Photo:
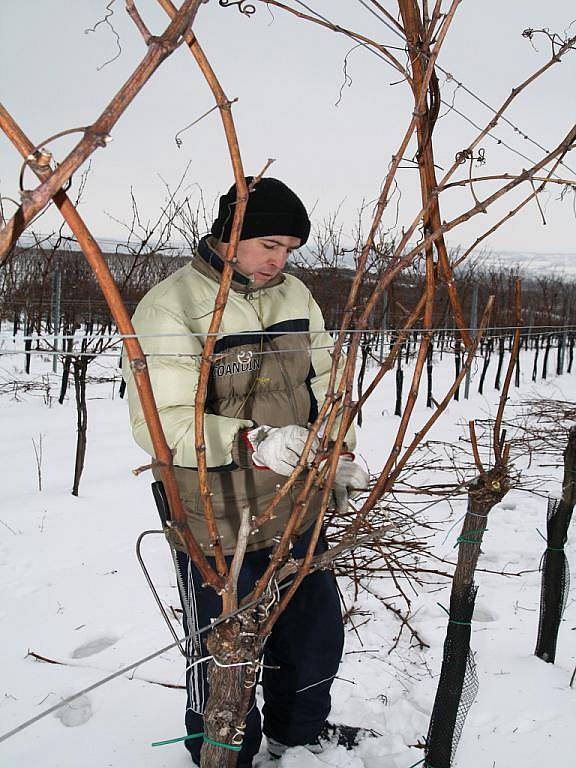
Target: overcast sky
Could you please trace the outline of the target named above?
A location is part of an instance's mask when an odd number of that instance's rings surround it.
[[[257,172],[269,156],[277,159],[269,173],[288,182],[301,196],[317,222],[340,207],[341,221],[351,229],[361,202],[375,200],[391,158],[411,117],[412,101],[408,87],[386,63],[360,46],[347,57],[348,85],[343,88],[343,59],[353,46],[350,39],[299,20],[259,2],[251,19],[212,0],[199,10],[195,30],[229,97],[239,99],[234,109],[247,174]],[[60,130],[92,123],[145,53],[144,43],[125,12],[122,0],[112,3],[113,22],[121,40],[121,56],[98,71],[117,51],[114,34],[105,24],[89,35],[84,31],[104,16],[107,0],[2,0],[0,7],[0,44],[1,100],[35,144]],[[214,112],[182,136],[182,148],[177,148],[174,134],[212,107],[212,96],[186,47],[181,47],[161,67],[114,128],[112,143],[95,153],[81,211],[93,233],[101,237],[122,237],[122,227],[112,219],[129,220],[131,186],[144,218],[154,218],[166,197],[166,185],[175,186],[189,163],[186,188],[193,195],[200,185],[209,204],[232,183],[232,172],[218,113]],[[491,105],[498,106],[511,90],[549,57],[550,44],[542,38],[523,39],[523,29],[546,27],[563,35],[576,18],[574,0],[481,0],[463,0],[438,62]],[[509,113],[511,120],[546,148],[555,146],[576,120],[576,50],[527,91]],[[576,253],[576,219],[573,194],[560,201],[558,187],[542,196],[546,227],[534,203],[488,240],[494,250]],[[402,42],[357,0],[311,0],[306,4],[333,21],[396,47]],[[444,169],[475,134],[475,128],[450,110],[436,125],[436,163]],[[487,160],[480,173],[516,173],[530,163],[488,137],[483,143]],[[11,198],[18,195],[19,158],[5,137],[0,134],[0,191]],[[488,121],[490,113],[441,74],[442,98],[481,125]],[[514,205],[517,195],[449,236],[451,245],[466,245]],[[419,205],[418,173],[408,167],[398,176],[402,193],[399,226],[409,224]],[[442,216],[447,219],[474,204],[469,192],[460,189],[443,195]],[[543,153],[504,124],[493,133],[530,158],[538,159]],[[167,21],[155,0],[138,0],[137,5],[153,32],[162,33]],[[78,138],[60,140],[51,147],[60,160]],[[562,170],[562,174],[576,179],[576,156],[574,150],[566,161],[575,171]],[[47,232],[58,218],[43,218],[36,227]],[[385,222],[392,227],[397,209],[392,206]],[[382,0],[394,12],[395,0]],[[36,183],[27,173],[26,187]]]

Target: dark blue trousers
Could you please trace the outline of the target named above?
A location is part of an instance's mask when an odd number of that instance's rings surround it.
[[[246,730],[242,750],[239,754],[238,768],[249,768],[260,747],[262,733],[288,746],[311,744],[320,733],[331,707],[330,689],[342,655],[344,637],[339,598],[333,573],[329,571],[319,571],[307,576],[276,623],[266,643],[263,660],[265,667],[262,678],[264,700],[262,729],[260,714],[253,698],[246,720]],[[184,629],[186,633],[207,625],[222,612],[221,598],[210,588],[202,587],[202,577],[186,554],[178,552],[178,562],[185,594],[182,601],[184,610]],[[203,713],[208,694],[207,663],[201,663],[187,670],[187,689],[188,695],[185,721],[188,734],[203,732]],[[268,566],[271,549],[267,548],[246,554],[239,578],[238,591],[240,599],[248,594]],[[189,656],[203,657],[208,654],[205,643],[206,635],[189,640],[187,650]],[[304,556],[312,533],[310,529],[295,542],[293,554],[296,559]],[[199,765],[202,738],[185,742],[195,762]],[[327,547],[322,539],[315,550],[322,553]]]

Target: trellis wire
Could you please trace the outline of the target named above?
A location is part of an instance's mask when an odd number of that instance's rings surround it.
[[[190,638],[203,634],[220,624],[249,609],[258,603],[261,599],[256,599],[251,602],[226,615],[214,620],[209,624],[184,636],[154,652],[110,674],[89,686],[79,691],[10,730],[0,735],[0,743],[16,735],[42,719],[74,701],[119,677],[133,670],[168,651]],[[289,584],[283,584],[280,589],[285,588]]]
[[[224,337],[228,335],[240,336],[244,335],[251,336],[259,335],[268,336],[276,333],[264,330],[238,331],[232,334],[221,331],[213,334],[200,332],[143,334],[102,334],[96,333],[84,335],[80,334],[36,334],[24,335],[4,334],[0,332],[0,338],[17,339],[24,341],[39,341],[48,338],[52,340],[84,339],[91,340],[119,340],[134,338],[189,338],[193,337],[204,338],[211,336]],[[556,325],[544,325],[540,326],[528,325],[521,326],[522,331],[528,331],[523,336],[541,335],[558,331],[576,331],[576,324],[560,324]],[[399,333],[403,331],[403,327],[385,329],[379,328],[362,330],[354,329],[346,329],[346,334],[363,334],[375,336]],[[292,331],[283,331],[281,335],[320,335],[324,333],[337,334],[342,330],[338,328],[332,328],[315,331],[310,330]],[[451,327],[419,328],[414,331],[419,334],[442,334],[459,332],[461,328]],[[519,326],[513,325],[507,326],[487,326],[486,331],[493,339],[492,331],[509,331],[504,335],[509,336]],[[476,331],[477,327],[469,327],[461,330]]]
[[[451,74],[436,63],[435,67],[475,99],[494,114],[497,114],[496,110]],[[521,158],[534,164],[534,160],[495,135],[490,130],[485,134],[498,144]],[[367,7],[363,0],[357,1],[373,14],[377,19],[402,40],[404,44],[409,45],[400,31],[396,29],[372,9]],[[483,130],[474,120],[453,105],[447,103],[441,98],[441,103],[478,130]],[[300,0],[294,1],[318,18],[334,27],[339,28],[338,24],[312,8]],[[360,41],[359,45],[396,70],[396,66],[368,43]],[[539,143],[534,140],[527,134],[512,123],[509,119],[505,118],[506,122],[518,133],[537,147],[543,149]],[[563,162],[559,163],[574,173],[572,169]]]
[[[81,351],[45,349],[33,349],[22,348],[9,350],[0,350],[0,357],[22,354],[28,356],[56,356],[64,358],[68,357],[113,358],[118,358],[118,352]],[[143,356],[147,359],[160,358],[179,358],[202,359],[202,353],[189,353],[185,352],[163,353],[148,353]],[[291,353],[302,352],[302,348],[287,348],[280,350],[261,350],[253,352],[252,358]],[[213,362],[222,362],[226,359],[236,357],[238,352],[217,353],[217,358]],[[313,347],[317,350],[334,350],[334,344]],[[483,352],[479,351],[474,355],[474,359],[479,360],[484,358]]]
[[[495,115],[497,115],[498,111],[462,82],[436,62],[435,66],[446,78],[454,83],[483,106]],[[369,7],[364,0],[356,0],[393,33],[407,44],[407,42],[401,32],[392,25],[375,10]],[[503,114],[499,118],[507,124],[524,139],[527,140],[542,151],[547,152],[546,148],[532,138],[524,131],[517,126],[508,118]],[[534,163],[532,159],[516,149],[499,139],[490,132],[486,133],[500,145],[529,162]],[[453,104],[449,105],[442,98],[440,102],[446,106],[475,127],[476,129],[481,130],[481,127],[474,123],[470,117],[456,108]],[[572,173],[576,172],[565,163],[561,162],[560,164]]]

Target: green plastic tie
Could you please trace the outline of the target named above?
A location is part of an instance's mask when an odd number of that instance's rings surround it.
[[[425,758],[408,767],[411,768],[416,768],[416,766],[423,765],[423,768],[433,768],[433,767],[430,763],[426,762]]]
[[[198,738],[203,738],[207,743],[233,751],[240,751],[243,747],[223,743],[212,740],[205,736],[204,732],[198,732],[200,733],[190,734],[186,736],[152,743],[152,747],[162,746],[175,743]]]
[[[456,625],[465,626],[472,626],[472,622],[463,622],[451,619],[450,614],[447,608],[438,602],[437,605],[445,611],[449,618],[449,623],[452,623]],[[425,765],[425,768],[432,768],[432,766]],[[413,766],[409,767],[413,768]]]
[[[221,747],[233,751],[240,751],[242,748],[242,746],[232,745],[219,742],[212,740],[205,736],[204,737],[204,741],[215,746]]]
[[[467,531],[467,535],[472,534],[480,534],[480,538],[478,540],[474,540],[467,538],[463,536],[459,536],[456,542],[455,547],[459,545],[459,544],[463,542],[480,545],[482,542],[482,534],[489,528],[483,528],[481,529],[475,529]]]
[[[192,734],[189,735],[171,739],[152,743],[151,746],[154,747],[167,745],[184,741],[191,739],[200,738],[204,736],[203,732]]]
[[[558,548],[556,548],[548,546],[547,549],[547,551],[560,552],[564,552],[564,547]]]

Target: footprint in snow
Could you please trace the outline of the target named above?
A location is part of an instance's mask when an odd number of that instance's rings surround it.
[[[55,717],[60,720],[63,725],[67,727],[76,727],[84,724],[93,716],[92,707],[90,699],[86,696],[81,696],[60,709],[55,713]]]
[[[499,617],[498,618],[498,614],[484,607],[476,606],[474,610],[473,619],[478,622],[485,623],[496,621]]]
[[[89,641],[79,646],[72,652],[71,657],[74,658],[84,658],[94,655],[103,651],[115,644],[119,638],[114,636],[105,636]]]

